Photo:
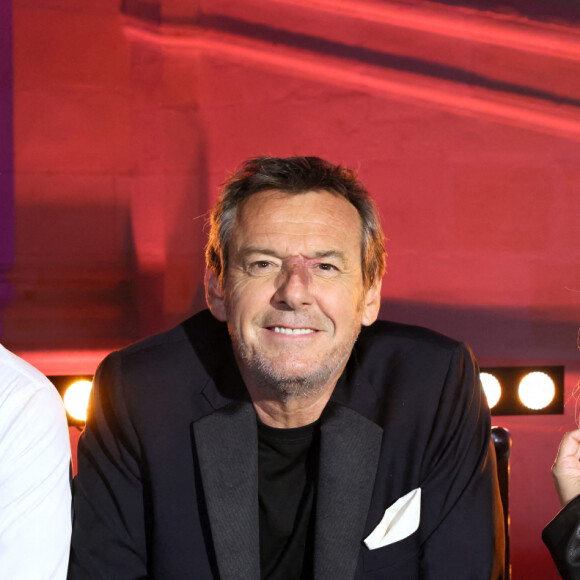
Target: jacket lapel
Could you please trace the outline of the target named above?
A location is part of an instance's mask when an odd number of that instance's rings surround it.
[[[363,534],[373,489],[381,445],[383,429],[357,412],[330,400],[321,418],[321,441],[316,516],[314,571],[315,578],[350,579],[354,577]]]
[[[219,572],[221,580],[257,580],[260,576],[258,488],[258,472],[257,429],[254,409],[249,401],[236,401],[199,420],[193,424],[195,440],[204,492]]]

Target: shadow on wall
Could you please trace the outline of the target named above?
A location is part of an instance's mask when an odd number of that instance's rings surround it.
[[[387,299],[382,301],[380,318],[428,327],[469,344],[482,365],[522,364],[570,364],[580,365],[580,358],[577,348],[577,339],[579,322],[575,320],[563,320],[563,315],[555,308],[538,311],[528,308],[500,308],[468,307],[448,305],[438,305],[419,302]]]
[[[135,299],[135,275],[133,262],[130,258],[134,253],[126,208],[119,204],[107,203],[94,203],[84,200],[82,204],[59,200],[59,203],[22,203],[17,206],[16,243],[17,250],[14,268],[8,274],[14,297],[4,311],[4,329],[3,342],[14,350],[103,349],[113,348],[133,340],[138,332]]]
[[[580,12],[577,0],[551,0],[548,2],[544,0],[436,0],[440,3],[455,6],[466,6],[480,10],[491,11],[497,12],[501,14],[511,12],[537,20],[552,21],[557,23],[563,21],[576,22],[580,22]]]

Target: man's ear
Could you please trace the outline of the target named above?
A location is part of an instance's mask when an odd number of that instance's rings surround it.
[[[208,306],[214,317],[223,322],[227,321],[225,301],[225,295],[218,279],[212,269],[208,268],[205,273],[204,280],[206,300]]]
[[[365,291],[363,309],[361,321],[363,326],[368,326],[375,322],[378,316],[381,303],[381,293],[382,281],[380,280],[372,285],[369,289]]]

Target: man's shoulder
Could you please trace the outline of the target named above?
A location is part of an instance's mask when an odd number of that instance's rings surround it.
[[[183,384],[186,379],[198,384],[215,375],[224,362],[231,360],[231,343],[226,325],[215,319],[207,309],[196,314],[170,330],[146,338],[110,354],[102,363],[101,370],[108,369],[121,374],[126,385],[136,384],[142,386],[149,384]]]
[[[460,342],[436,331],[424,327],[383,320],[377,320],[373,325],[363,328],[357,342],[357,347],[360,351],[371,353],[388,351],[394,354],[425,355],[442,356],[453,352],[460,348],[468,348]]]
[[[471,390],[476,387],[463,380],[466,368],[475,368],[472,354],[467,346],[442,334],[426,328],[385,321],[379,321],[362,330],[346,370],[345,378],[334,399],[354,408],[384,427],[388,423],[398,428],[403,424],[425,421],[430,424],[434,419],[432,413],[438,409],[442,399],[446,397],[471,399]]]
[[[105,358],[96,373],[94,386],[95,391],[117,401],[122,400],[135,426],[143,432],[153,433],[157,418],[170,417],[175,420],[180,417],[189,423],[212,409],[214,404],[221,404],[220,385],[225,384],[224,397],[239,385],[235,373],[237,372],[226,325],[219,322],[207,311],[202,311],[170,330],[147,338],[112,353]]]
[[[430,383],[443,383],[451,365],[457,364],[462,365],[461,361],[474,360],[473,354],[467,345],[435,331],[422,327],[386,321],[378,321],[361,331],[352,359],[355,368],[364,375],[382,383],[386,380],[396,380],[402,385],[406,380],[418,385],[429,379]]]
[[[214,344],[230,342],[226,325],[215,319],[208,310],[204,310],[187,319],[178,325],[166,331],[147,337],[119,350],[118,353],[125,358],[157,356],[167,353],[171,353],[182,348],[190,350],[199,348],[208,343]]]

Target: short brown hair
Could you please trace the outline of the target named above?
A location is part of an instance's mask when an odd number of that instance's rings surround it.
[[[238,208],[245,199],[258,192],[269,190],[277,190],[289,194],[298,194],[313,191],[326,191],[343,197],[356,208],[361,218],[362,225],[361,248],[361,262],[364,287],[369,288],[383,277],[386,263],[383,232],[376,206],[366,189],[358,179],[355,172],[340,165],[336,165],[317,157],[307,157],[297,156],[285,158],[265,157],[253,157],[244,162],[236,172],[224,183],[222,192],[210,216],[210,230],[208,243],[206,249],[206,266],[211,268],[222,286],[228,263],[228,244]]]

